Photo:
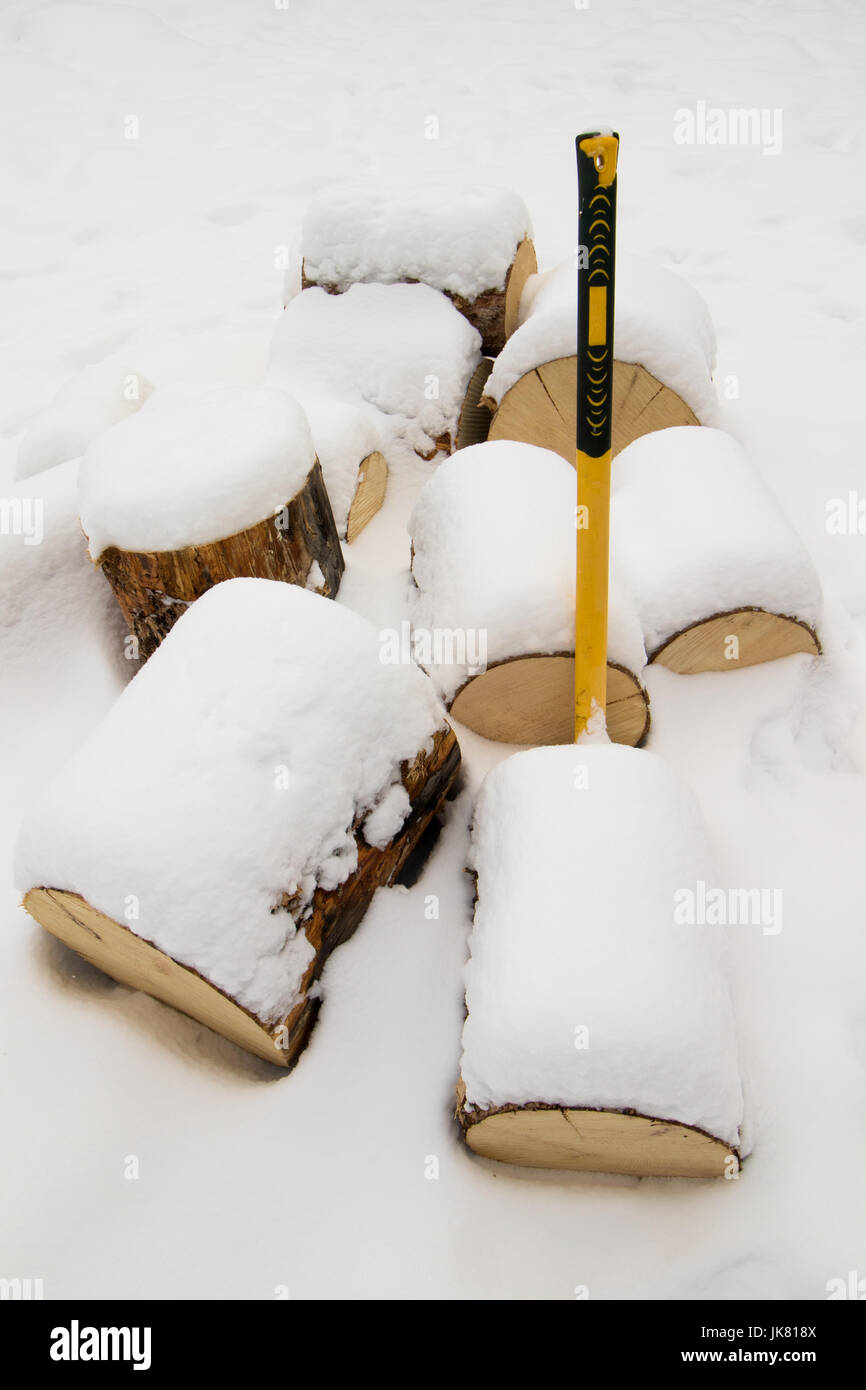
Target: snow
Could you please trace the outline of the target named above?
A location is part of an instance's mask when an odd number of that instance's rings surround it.
[[[471,300],[487,290],[502,290],[518,244],[531,233],[530,215],[519,195],[507,189],[478,184],[426,182],[414,186],[402,181],[389,186],[378,181],[323,189],[310,202],[302,227],[303,270],[308,280],[344,291],[357,282],[390,284],[411,279]]]
[[[702,619],[741,607],[756,607],[818,626],[822,604],[820,580],[806,549],[771,492],[737,441],[719,430],[684,426],[651,433],[633,442],[615,458],[612,471],[612,547],[615,572],[634,595],[648,651],[653,652],[671,636]]]
[[[614,352],[620,362],[638,363],[688,404],[702,424],[714,424],[718,406],[712,376],[716,354],[715,333],[707,306],[701,295],[680,275],[618,246],[616,261]],[[541,364],[576,353],[577,275],[574,257],[549,271],[529,278],[521,300],[520,325],[499,354],[485,388],[485,395],[498,404],[517,380]]]
[[[386,426],[373,408],[304,394],[302,402],[310,427],[338,531],[344,538],[350,509],[358,485],[360,465],[369,454],[379,451]]]
[[[273,340],[268,379],[301,399],[333,397],[344,402],[367,403],[389,419],[381,421],[387,459],[390,442],[405,444],[424,456],[434,452],[443,435],[456,439],[460,410],[471,375],[480,360],[480,335],[443,295],[425,285],[356,284],[339,296],[318,288],[309,288],[291,300],[283,311]]]
[[[517,656],[574,651],[577,476],[572,466],[550,450],[512,441],[489,441],[460,451],[440,465],[421,493],[409,521],[414,556],[412,568],[417,589],[413,594],[412,619],[416,633],[464,633],[464,648],[441,652],[459,659],[431,664],[430,670],[448,701],[474,671],[472,659],[485,643],[487,665]],[[619,583],[611,583],[608,648],[610,660],[637,674],[644,668],[646,658],[637,611],[628,591]]]
[[[274,514],[300,492],[316,458],[309,426],[302,409],[286,392],[272,387],[204,385],[156,391],[139,411],[97,438],[85,453],[80,476],[80,516],[94,560],[112,545],[127,551],[167,551],[217,540],[238,533]]]
[[[820,662],[801,656],[751,669],[685,678],[651,665],[652,749],[689,781],[707,821],[723,882],[783,888],[785,929],[775,937],[737,930],[730,941],[750,1156],[737,1183],[684,1183],[508,1169],[468,1155],[453,1125],[471,886],[463,871],[474,796],[484,771],[514,752],[459,729],[467,783],[416,886],[379,892],[358,934],[327,963],[322,1014],[298,1069],[287,1078],[146,995],[115,985],[32,924],[3,872],[0,886],[4,1105],[3,1270],[44,1277],[46,1298],[272,1299],[279,1285],[293,1298],[573,1299],[576,1284],[597,1300],[825,1299],[827,1280],[863,1266],[866,1026],[862,867],[866,853],[866,640],[862,534],[827,531],[827,502],[866,492],[861,390],[866,226],[856,202],[841,197],[832,214],[806,188],[862,189],[866,157],[861,131],[866,42],[860,10],[839,0],[819,6],[590,3],[478,7],[450,0],[411,11],[394,1],[251,6],[246,0],[16,3],[0,14],[4,214],[0,272],[0,495],[8,499],[19,434],[66,380],[116,354],[163,388],[205,377],[235,385],[260,382],[281,303],[287,243],[316,190],[347,179],[484,180],[519,190],[532,212],[540,267],[573,258],[576,201],[573,135],[601,118],[621,133],[618,246],[675,270],[707,299],[718,333],[720,422],[740,440],[816,560],[825,594]],[[0,834],[10,845],[24,807],[106,714],[129,673],[116,601],[88,558],[74,514],[74,466],[33,480],[47,500],[41,547],[1,533]],[[391,473],[384,507],[349,550],[338,603],[362,610],[379,630],[407,616],[408,515],[432,467],[407,455]],[[774,159],[754,147],[683,146],[673,141],[674,111],[705,102],[784,108],[784,150]],[[61,478],[64,501],[52,531],[49,477]],[[58,1178],[58,1135],[76,1198]],[[426,114],[439,114],[439,140],[424,138]],[[139,1181],[123,1179],[128,1154],[140,1159]],[[139,118],[138,139],[126,138],[124,116]]]
[[[737,1146],[742,1113],[734,1017],[724,972],[722,931],[719,927],[675,924],[675,893],[699,882],[716,884],[711,850],[696,802],[663,759],[625,747],[536,748],[503,761],[486,777],[476,805],[469,864],[477,874],[478,896],[466,975],[467,1021],[464,1028],[462,1066],[467,1108],[484,1108],[535,1101],[578,1108],[626,1109],[695,1126]]]
[[[219,584],[183,615],[169,636],[35,806],[22,830],[16,857],[17,887],[49,886],[75,893],[217,986],[267,1025],[282,1020],[298,1000],[300,981],[315,952],[303,928],[316,889],[337,889],[357,867],[355,818],[372,808],[376,846],[383,847],[403,823],[409,805],[391,789],[396,767],[417,754],[444,720],[430,683],[415,666],[386,666],[380,661],[377,634],[364,620],[328,600],[278,582],[242,579]],[[291,911],[272,911],[284,894],[297,902]]]
[[[16,478],[24,479],[62,462],[79,458],[94,438],[139,409],[153,390],[152,384],[128,364],[108,361],[83,369],[58,390],[50,404],[32,418],[23,433],[18,446]]]

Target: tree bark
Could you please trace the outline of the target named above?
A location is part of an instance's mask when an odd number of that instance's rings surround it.
[[[378,887],[390,885],[396,879],[435,816],[441,812],[459,771],[460,752],[454,732],[447,725],[434,736],[431,753],[420,752],[402,767],[402,780],[410,798],[411,810],[400,832],[381,850],[368,846],[357,824],[358,868],[339,889],[315,892],[311,912],[302,925],[316,952],[302,980],[300,999],[288,1016],[276,1025],[267,1026],[193,969],[176,961],[125,926],[97,911],[79,895],[49,887],[32,888],[25,896],[24,906],[37,922],[114,979],[148,993],[201,1022],[258,1057],[284,1069],[293,1066],[309,1038],[320,1008],[320,998],[309,994],[332,950],[353,936]],[[273,912],[291,908],[289,898],[274,904]]]
[[[137,552],[110,547],[97,560],[111,584],[120,607],[138,644],[138,655],[144,660],[152,654],[188,606],[215,584],[234,577],[266,578],[306,586],[313,563],[318,564],[325,581],[316,590],[329,598],[336,595],[344,568],[344,558],[320,466],[316,461],[299,493],[278,513],[234,535],[173,551]]]

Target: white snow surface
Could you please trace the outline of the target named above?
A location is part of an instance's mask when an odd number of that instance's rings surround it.
[[[465,633],[465,651],[440,649],[443,656],[454,655],[459,660],[437,662],[429,668],[445,698],[449,701],[470,675],[482,639],[486,645],[487,665],[518,656],[574,651],[576,523],[576,474],[574,468],[554,452],[521,442],[490,441],[460,450],[440,465],[419,496],[409,521],[413,550],[412,620],[415,630],[431,634]],[[639,675],[647,661],[635,604],[621,583],[611,583],[608,646],[610,660]]]
[[[462,1068],[468,1109],[536,1101],[578,1108],[626,1110],[696,1126],[731,1144],[738,1144],[742,1110],[734,1016],[724,969],[721,928],[674,924],[675,893],[684,887],[717,882],[709,841],[694,797],[661,758],[617,745],[530,749],[499,764],[485,779],[475,808],[470,857],[478,892],[466,977],[467,1020],[464,1028]],[[587,1031],[577,1047],[576,1029]]]
[[[16,464],[16,478],[24,479],[62,462],[79,458],[94,438],[104,431],[138,410],[153,390],[153,384],[128,364],[109,360],[85,368],[63,384],[49,404],[29,421],[19,442]]]
[[[712,376],[716,354],[715,332],[704,297],[682,276],[646,258],[618,250],[616,264],[614,350],[618,361],[640,364],[685,401],[703,424],[713,424],[718,411]],[[576,355],[577,275],[574,257],[545,272],[529,278],[521,302],[521,323],[498,356],[485,387],[485,394],[498,404],[517,380],[538,366],[555,359]]]
[[[653,653],[667,638],[704,618],[741,607],[757,607],[818,626],[822,607],[820,580],[808,552],[777,501],[739,443],[728,434],[712,428],[685,426],[655,432],[637,439],[616,457],[612,469],[611,541],[615,571],[634,596],[648,651]]]
[[[222,539],[272,516],[301,490],[316,456],[307,418],[295,399],[274,386],[230,386],[210,384],[155,391],[140,410],[98,437],[85,452],[80,475],[80,516],[94,560],[111,546],[130,551],[167,551]]]
[[[358,486],[360,465],[368,455],[381,449],[387,425],[372,407],[349,403],[336,399],[305,394],[301,401],[311,429],[316,455],[319,460],[336,525],[341,536],[345,537],[348,515]]]
[[[409,805],[391,790],[396,768],[419,751],[443,722],[441,707],[427,678],[414,665],[383,665],[376,632],[364,619],[300,588],[267,580],[239,579],[217,585],[187,611],[92,735],[58,775],[23,827],[16,855],[17,887],[46,886],[70,890],[199,973],[267,1024],[283,1018],[296,1000],[303,972],[314,953],[302,925],[316,888],[335,889],[358,867],[353,827],[357,816],[375,807],[376,844],[381,847],[400,829]],[[292,913],[272,910],[284,893],[299,903]]]
[[[300,397],[329,397],[373,406],[388,419],[381,424],[386,441],[403,442],[423,456],[433,452],[441,435],[456,436],[460,410],[469,380],[480,359],[480,335],[448,300],[427,285],[356,284],[339,296],[314,286],[290,300],[281,315],[274,338],[267,379]]]
[[[521,198],[511,190],[481,184],[429,182],[413,185],[403,181],[390,185],[367,180],[362,184],[332,187],[318,192],[309,204],[302,227],[302,249],[306,279],[344,291],[353,283],[417,281],[471,300],[486,290],[502,290],[518,244],[532,232],[529,213]]]
[[[3,1273],[42,1276],[47,1299],[349,1298],[562,1300],[590,1313],[597,1300],[826,1299],[828,1281],[863,1267],[866,1017],[862,866],[866,853],[866,625],[862,534],[827,530],[828,503],[866,496],[861,394],[866,227],[854,201],[804,198],[804,188],[860,189],[866,180],[862,117],[866,38],[862,9],[845,0],[777,5],[669,0],[663,9],[614,0],[580,9],[557,0],[500,0],[494,9],[450,0],[411,10],[394,0],[251,6],[247,0],[140,0],[137,4],[16,0],[0,13],[4,213],[0,269],[0,497],[10,500],[17,442],[28,421],[80,370],[117,355],[162,387],[208,377],[234,385],[261,381],[282,297],[286,243],[317,189],[352,179],[485,180],[519,190],[532,212],[540,266],[571,260],[576,239],[573,133],[600,118],[621,132],[618,245],[674,269],[707,299],[718,333],[720,422],[741,440],[815,559],[824,591],[823,656],[689,678],[650,666],[651,747],[686,779],[702,805],[723,883],[783,890],[785,928],[774,937],[739,928],[729,939],[750,1155],[738,1182],[674,1182],[510,1169],[467,1154],[453,1126],[472,888],[463,870],[475,791],[486,770],[514,752],[459,729],[467,784],[417,885],[379,892],[357,935],[328,961],[320,1020],[298,1068],[287,1078],[144,994],[114,984],[27,919],[7,871],[0,874],[3,1109]],[[26,806],[106,714],[131,671],[111,587],[90,563],[75,515],[75,464],[38,475],[29,491],[46,499],[43,545],[0,532],[0,834],[10,847]],[[349,550],[338,602],[389,628],[408,616],[408,515],[432,467],[407,452],[391,472],[385,506]],[[676,143],[673,112],[698,103],[782,108],[783,152]],[[58,1179],[58,1134],[76,1198]],[[425,113],[439,112],[439,140],[424,139]],[[140,1180],[123,1179],[128,1154],[140,1158]],[[138,139],[127,138],[122,113],[138,116]]]

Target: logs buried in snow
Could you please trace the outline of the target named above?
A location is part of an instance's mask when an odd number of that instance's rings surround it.
[[[681,673],[736,669],[800,652],[815,654],[821,650],[816,633],[822,602],[819,578],[803,544],[738,442],[716,429],[675,428],[640,438],[617,457],[613,469],[611,528],[613,569],[634,596],[649,658]]]
[[[528,276],[537,270],[529,214],[520,197],[506,189],[482,185],[441,185],[395,186],[366,182],[360,186],[338,186],[319,193],[311,200],[302,228],[302,284],[340,293],[357,283],[420,282],[444,293],[482,336],[484,353],[497,354],[516,325],[521,295]]]
[[[574,470],[553,453],[529,445],[500,441],[468,447],[441,465],[420,494],[409,522],[413,551],[413,641],[416,657],[432,674],[454,716],[482,735],[503,742],[539,744],[569,740],[573,731],[573,685],[576,480]],[[648,726],[648,703],[639,678],[646,661],[636,610],[625,589],[613,582],[609,623],[608,726],[612,739],[636,744]]]
[[[414,666],[382,664],[377,630],[349,610],[292,586],[260,580],[235,580],[218,586],[192,606],[39,801],[20,833],[16,871],[27,909],[39,922],[116,979],[144,989],[276,1065],[291,1065],[308,1038],[322,995],[318,982],[327,954],[355,931],[377,887],[392,881],[439,808],[456,774],[460,754],[430,681]]]
[[[188,606],[216,583],[235,577],[270,578],[312,587],[333,598],[344,568],[339,539],[306,418],[298,404],[281,389],[218,386],[155,391],[140,411],[100,436],[85,453],[79,480],[80,517],[93,556],[109,580],[143,657],[150,655]]]
[[[300,401],[329,399],[360,407],[375,407],[379,414],[380,450],[391,465],[392,452],[411,451],[426,459],[455,448],[464,396],[481,358],[479,335],[440,293],[423,284],[355,284],[342,295],[330,295],[320,289],[310,289],[289,302],[279,320],[271,350],[267,379],[296,396]]]
[[[668,766],[652,754],[619,747],[577,745],[518,752],[486,777],[475,809],[470,864],[477,878],[477,897],[466,977],[467,1008],[457,1114],[468,1145],[482,1156],[530,1166],[648,1175],[706,1177],[736,1174],[742,1106],[735,1031],[718,928],[675,922],[675,894],[699,881],[716,882],[699,808]]]
[[[612,447],[614,455],[637,437],[664,427],[712,423],[717,408],[712,373],[715,357],[715,334],[702,296],[678,275],[641,258],[620,253],[617,258],[613,431]],[[524,293],[520,325],[494,364],[482,401],[494,412],[488,438],[520,440],[550,448],[574,463],[576,428],[576,352],[577,274],[571,261],[531,280]]]

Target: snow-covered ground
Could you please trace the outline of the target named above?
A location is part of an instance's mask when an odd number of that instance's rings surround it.
[[[570,255],[575,241],[574,134],[602,120],[621,132],[619,245],[681,270],[707,298],[719,333],[722,424],[744,442],[806,542],[825,583],[824,657],[690,679],[651,669],[652,747],[684,774],[699,798],[729,883],[783,889],[783,930],[734,929],[735,991],[752,1153],[738,1182],[676,1182],[509,1171],[469,1156],[450,1119],[458,1067],[470,884],[464,873],[468,813],[481,776],[506,752],[460,730],[468,778],[434,856],[416,887],[381,892],[357,936],[328,964],[321,1020],[296,1072],[282,1076],[149,998],[112,984],[30,923],[2,869],[2,1277],[42,1277],[47,1296],[274,1297],[347,1296],[589,1298],[826,1297],[827,1280],[866,1270],[862,1153],[866,1136],[866,925],[861,878],[866,845],[866,536],[827,529],[827,503],[866,497],[860,373],[866,336],[863,82],[866,77],[866,19],[857,0],[634,4],[615,0],[409,4],[391,0],[146,0],[141,4],[5,0],[0,15],[2,142],[0,269],[0,494],[45,502],[45,543],[0,534],[0,752],[3,842],[10,846],[25,805],[103,715],[130,673],[114,603],[96,572],[76,572],[70,527],[73,467],[13,483],[18,436],[72,374],[115,355],[158,386],[214,378],[241,384],[260,381],[308,197],[337,178],[468,179],[514,187],[530,206],[542,269]],[[352,549],[341,598],[383,626],[401,620],[408,558],[405,522],[427,466],[392,478],[385,508]],[[676,142],[676,111],[765,107],[778,149]],[[439,896],[439,920],[424,915],[429,894]]]

